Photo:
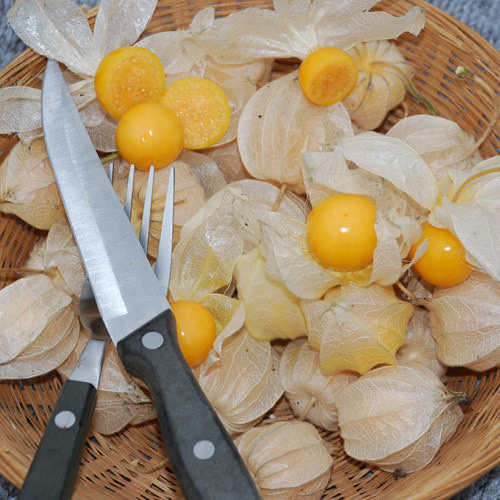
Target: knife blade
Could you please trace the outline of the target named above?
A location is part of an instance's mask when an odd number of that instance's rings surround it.
[[[46,147],[62,200],[103,320],[123,364],[129,373],[145,382],[150,389],[155,406],[165,447],[180,486],[187,499],[259,499],[257,490],[243,461],[226,430],[195,379],[178,346],[175,320],[169,304],[113,189],[107,179],[99,158],[78,112],[57,62],[49,59],[44,75],[42,89],[42,122]]]

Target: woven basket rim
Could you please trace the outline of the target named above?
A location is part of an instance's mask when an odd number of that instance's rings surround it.
[[[464,388],[475,394],[478,406],[467,411],[465,421],[457,435],[462,440],[469,439],[466,445],[452,440],[444,445],[433,463],[425,469],[394,482],[391,475],[344,457],[334,463],[334,478],[323,498],[380,498],[381,493],[388,498],[445,499],[460,491],[482,475],[500,464],[500,374],[498,369],[479,374],[460,368],[450,369],[450,386]],[[82,468],[86,477],[80,476],[76,485],[74,499],[121,498],[177,498],[181,497],[172,472],[162,462],[164,452],[156,422],[150,422],[108,437],[92,432],[84,454]],[[58,374],[49,374],[32,380],[0,382],[0,413],[4,415],[0,428],[0,474],[16,486],[21,486],[44,427],[62,384]],[[435,45],[436,58],[440,55],[441,45],[453,47],[450,58],[474,60],[476,67],[487,68],[484,77],[500,92],[498,69],[500,65],[500,54],[490,43],[474,30],[449,14],[422,0],[383,0],[376,6],[399,15],[415,4],[426,9],[427,48]],[[16,84],[39,86],[38,77],[43,71],[45,58],[28,48],[0,71],[0,87]],[[44,232],[31,228],[14,217],[0,216],[0,226],[13,242],[21,242],[21,252],[2,264],[7,267],[26,258],[29,249]],[[272,7],[270,0],[238,0],[215,2],[200,0],[176,6],[173,0],[159,0],[159,9],[174,8],[186,15],[183,21],[186,26],[195,12],[208,5],[223,6],[223,14],[244,5]],[[130,467],[131,449],[143,447],[145,435],[155,445],[147,451],[153,458],[149,470]],[[500,127],[498,123],[490,139],[480,150],[490,155],[499,152]],[[41,408],[28,427],[21,427],[21,415],[28,405]],[[466,94],[466,99],[479,99],[486,111],[476,111],[477,119],[487,123],[490,110],[480,96]],[[291,417],[282,401],[272,412],[274,417],[286,419]],[[146,33],[154,33],[162,28],[162,16],[154,17]],[[0,136],[2,150],[5,154],[15,142],[14,138]],[[410,48],[418,43],[410,34],[401,37],[404,46]],[[0,253],[4,258],[7,253],[14,255],[16,250],[0,242]],[[98,7],[91,7],[86,12],[92,26]],[[439,104],[445,112],[451,104],[444,99]],[[109,469],[105,474],[102,470],[103,463],[109,463]],[[21,428],[26,429],[24,437],[18,436]],[[453,460],[445,461],[454,455],[458,455]],[[474,57],[470,56],[472,46],[474,50]],[[155,465],[164,466],[156,470]]]

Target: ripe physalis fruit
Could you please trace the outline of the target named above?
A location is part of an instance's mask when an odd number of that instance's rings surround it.
[[[183,148],[184,138],[182,123],[174,112],[163,104],[150,102],[136,105],[129,109],[119,120],[116,131],[116,141],[119,152],[126,161],[142,170],[148,170],[153,165],[157,169],[162,168],[173,162]]]
[[[193,367],[205,361],[212,347],[216,337],[216,324],[210,312],[203,305],[198,302],[189,300],[179,300],[171,303],[171,307],[176,321],[179,346],[184,357],[189,366]]]
[[[376,215],[376,207],[374,203],[364,196],[355,194],[346,194],[342,193],[331,196],[320,202],[310,213],[307,223],[307,240],[310,252],[324,265],[341,270],[355,270],[365,267],[373,261],[373,253],[377,244],[377,238],[374,226]]]
[[[216,143],[223,137],[229,126],[231,114],[230,106],[224,90],[214,82],[208,79],[199,77],[187,77],[173,82],[167,89],[160,102],[171,108],[179,117],[184,127],[184,147],[188,149],[200,149],[208,147]]]
[[[133,106],[145,102],[159,102],[165,90],[165,73],[162,63],[155,53],[143,47],[129,46],[116,49],[105,56],[98,66],[94,79],[95,90],[98,100],[108,113],[118,119],[129,109]]]
[[[419,245],[426,239],[428,240],[428,247],[426,252],[413,266],[418,273],[428,282],[437,286],[444,287],[454,286],[464,281],[471,275],[474,270],[473,266],[467,262],[464,247],[456,236],[447,229],[433,226],[427,222],[423,222],[422,227],[423,233],[421,238],[417,243],[413,245],[410,251],[410,258],[413,258]]]
[[[323,106],[331,105],[344,99],[354,87],[357,82],[358,76],[358,68],[353,58],[346,52],[340,49],[332,47],[323,47],[312,52],[301,62],[299,69],[299,82],[302,89],[307,98],[315,104]]]

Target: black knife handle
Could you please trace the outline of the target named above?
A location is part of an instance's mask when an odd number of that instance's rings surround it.
[[[216,413],[210,404],[185,361],[178,345],[175,321],[172,311],[167,310],[117,344],[118,353],[127,370],[134,376],[144,381],[151,391],[158,417],[162,436],[168,456],[185,497],[189,500],[222,500],[226,499],[253,500],[260,498],[256,487],[239,453]]]
[[[17,500],[46,500],[67,499],[71,498],[73,486],[76,479],[81,457],[88,433],[96,400],[96,389],[92,384],[68,379],[64,384],[59,396],[44,434]]]

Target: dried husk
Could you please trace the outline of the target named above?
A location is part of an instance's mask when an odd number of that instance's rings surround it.
[[[270,277],[277,281],[281,281],[297,297],[307,299],[319,299],[331,288],[340,284],[342,280],[338,274],[317,264],[308,250],[306,239],[306,222],[283,214],[277,213],[270,213],[260,221],[260,227],[262,238],[262,250],[266,260],[266,271]]]
[[[442,192],[442,199],[441,204],[437,205],[429,217],[429,222],[434,225],[447,228],[457,237],[465,248],[467,261],[478,269],[487,272],[496,280],[500,282],[500,155],[482,161],[472,169],[466,171],[448,170],[446,174],[449,179],[441,179],[440,187]]]
[[[235,140],[223,145],[211,148],[207,151],[207,155],[214,160],[220,170],[223,174],[227,182],[228,183],[249,178],[249,174],[245,170],[239,154],[238,145],[236,140]]]
[[[300,307],[300,301],[281,283],[270,278],[265,271],[265,260],[260,253],[257,247],[241,256],[236,264],[234,272],[234,281],[237,291],[237,297],[243,302],[245,309],[245,324],[249,334],[258,340],[269,341],[277,339],[291,339],[307,335],[307,329],[304,317]]]
[[[35,139],[28,148],[21,141],[17,143],[9,153],[0,166],[0,212],[14,214],[34,227],[47,231],[56,222],[64,216],[64,209],[48,158],[43,139]]]
[[[380,126],[388,112],[400,104],[405,99],[407,82],[411,80],[415,72],[412,66],[403,56],[395,44],[386,40],[377,40],[356,44],[348,52],[353,58],[358,68],[358,79],[354,88],[342,102],[345,106],[356,125],[365,130],[373,130]]]
[[[155,418],[156,414],[152,400],[146,395],[138,384],[128,373],[123,366],[113,344],[110,344],[106,351],[97,393],[97,397],[92,424],[93,431],[106,435],[118,432],[128,425],[136,425]],[[56,369],[64,380],[69,377],[89,337],[88,333],[83,330],[77,345],[64,363]]]
[[[405,342],[408,322],[413,313],[413,306],[397,298],[392,288],[375,285],[363,287],[350,283],[331,289],[322,300],[302,301],[302,307],[307,323],[309,335],[309,343],[312,348],[320,352],[320,367],[325,374],[333,374],[348,370],[364,374],[379,364],[395,364],[395,353]]]
[[[475,272],[467,280],[456,286],[448,288],[436,288],[431,299],[426,306],[430,313],[431,332],[436,342],[436,352],[440,361],[447,366],[464,366],[476,371],[484,371],[500,365],[500,283],[487,274]]]
[[[179,241],[173,252],[171,274],[169,288],[169,300],[190,300],[199,302],[210,311],[215,321],[217,336],[206,363],[211,364],[219,359],[223,342],[228,337],[234,334],[243,326],[245,314],[243,305],[240,300],[231,297],[231,285],[234,267],[243,250],[243,240],[239,226],[233,216],[231,208],[235,199],[232,192],[223,189],[205,203],[183,226]]]
[[[351,168],[348,164],[345,155],[339,151],[310,153],[304,155],[306,190],[313,207],[327,197],[340,193],[353,193],[365,196],[372,200],[377,208],[375,227],[377,238],[377,245],[373,254],[373,262],[360,272],[340,274],[343,281],[352,280],[360,284],[378,283],[382,285],[391,285],[397,282],[409,266],[401,260],[407,256],[412,244],[417,242],[421,234],[421,228],[419,222],[424,220],[427,213],[411,198],[391,183],[387,182],[380,176],[363,168]],[[393,162],[386,158],[387,163],[392,163],[393,175],[405,176],[405,168],[399,161]],[[387,148],[386,155],[399,154]],[[370,162],[374,161],[366,158]]]
[[[149,229],[148,254],[155,258],[157,254],[162,222],[170,168],[175,168],[174,225],[174,232],[173,245],[177,243],[179,239],[180,228],[203,204],[205,200],[205,194],[203,189],[199,184],[189,165],[179,160],[172,163],[168,168],[164,168],[155,172],[152,201],[151,218]],[[131,222],[138,236],[140,230],[147,188],[148,173],[135,169],[132,203]],[[127,178],[122,178],[112,184],[119,198],[123,202],[125,198],[127,186]]]
[[[272,61],[263,59],[246,64],[223,65],[214,61],[207,52],[193,44],[193,39],[201,32],[216,25],[220,21],[215,19],[215,8],[207,7],[196,14],[190,24],[189,29],[163,32],[146,37],[137,43],[138,46],[146,47],[156,53],[164,65],[166,76],[166,83],[167,87],[174,81],[189,76],[204,77],[216,82],[224,91],[231,107],[231,116],[229,128],[224,135],[216,144],[220,146],[235,139],[239,120],[244,107],[248,99],[256,92],[256,85],[269,77]]]
[[[313,425],[306,422],[290,421],[273,423],[262,427],[256,427],[248,431],[236,440],[236,445],[256,484],[263,499],[284,500],[306,499],[311,500],[320,499],[329,482],[333,461],[320,435]]]
[[[446,367],[439,360],[436,353],[436,344],[431,334],[429,312],[422,308],[416,307],[409,322],[406,337],[406,342],[398,351],[396,357],[396,361],[398,365],[410,366],[414,363],[418,363],[423,365],[435,373],[444,384],[447,380],[446,373]]]
[[[197,182],[203,189],[205,199],[207,199],[226,186],[227,182],[223,174],[214,160],[209,156],[207,154],[188,150],[183,150],[176,160],[188,164]]]
[[[332,46],[347,50],[355,44],[363,41],[391,39],[396,38],[405,31],[417,35],[425,24],[423,8],[414,7],[401,17],[396,17],[384,12],[367,12],[371,7],[378,3],[378,0],[348,0],[340,3],[329,0],[317,0],[313,3],[309,0],[273,0],[273,10],[254,8],[241,9],[231,14],[212,27],[204,30],[194,42],[208,52],[217,60],[224,63],[247,61],[263,58],[285,58],[294,57],[303,59],[312,51],[319,47]]]
[[[47,236],[41,239],[33,249],[22,272],[24,276],[0,291],[0,345],[0,378],[21,378],[37,376],[51,371],[64,361],[76,344],[80,328],[76,313],[76,298],[79,294],[83,281],[83,267],[67,219],[60,219],[50,230]]]
[[[338,418],[336,404],[336,398],[340,391],[359,377],[355,374],[346,372],[327,376],[321,371],[318,352],[310,348],[307,339],[298,339],[287,344],[281,356],[280,367],[280,378],[285,391],[285,395],[295,416],[302,420],[306,420],[318,427],[333,432],[338,431]]]
[[[259,422],[267,411],[273,407],[283,394],[283,389],[278,374],[279,356],[269,343],[253,339],[246,330],[242,328],[238,333],[226,338],[222,344],[220,359],[213,363],[207,362],[201,365],[198,378],[201,387],[230,434],[245,432]]]
[[[30,332],[37,337],[10,360],[0,363],[0,379],[7,379],[30,378],[48,373],[57,368],[70,354],[76,345],[80,331],[80,324],[74,313],[73,307],[70,305],[60,309],[47,320],[47,313],[40,313],[40,322],[46,321],[42,330],[38,332],[38,325],[34,325],[34,329]],[[3,360],[7,353],[5,349],[5,344],[12,348],[12,342],[3,342],[5,338],[2,334],[3,350],[2,348]],[[48,295],[43,298],[54,301],[54,295]],[[25,285],[37,289],[30,280]],[[30,306],[33,313],[37,313],[31,301]],[[22,342],[23,338],[19,338],[16,342]],[[26,330],[20,330],[21,335]],[[14,305],[11,299],[10,306]],[[9,334],[10,330],[4,333]]]
[[[452,391],[442,384],[438,377],[424,366],[416,364],[412,366],[392,366],[377,368],[364,375],[344,389],[337,398],[337,405],[340,427],[346,453],[357,460],[374,464],[386,471],[402,475],[414,472],[424,467],[432,460],[443,443],[451,438],[463,418],[463,413],[458,404],[469,403],[465,395]]]
[[[389,137],[397,138],[403,141],[415,150],[427,164],[438,180],[447,168],[452,168],[466,171],[482,160],[481,155],[477,150],[472,156],[467,156],[467,152],[474,144],[475,138],[463,130],[456,122],[440,117],[427,114],[409,116],[397,122],[386,134]]]
[[[325,143],[337,141],[343,137],[350,136],[354,134],[349,115],[341,103],[325,107],[313,105],[302,93],[296,71],[270,82],[259,89],[248,102],[241,116],[238,129],[238,146],[244,167],[254,178],[273,181],[287,186],[292,190],[300,194],[304,192],[304,185],[302,177],[302,156],[306,151],[321,151]]]
[[[70,90],[81,113],[96,148],[101,151],[116,151],[115,135],[116,121],[106,114],[96,99],[93,81],[93,77],[99,63],[107,53],[119,47],[132,45],[150,21],[158,0],[108,0],[100,6],[96,19],[94,30],[90,29],[85,12],[71,0],[57,0],[41,3],[35,0],[17,0],[8,13],[8,22],[19,38],[36,52],[47,57],[61,62],[71,71],[66,78],[71,82]],[[16,86],[0,90],[0,133],[17,133],[22,141],[28,144],[35,138],[42,135],[41,124],[41,90],[20,86]]]

